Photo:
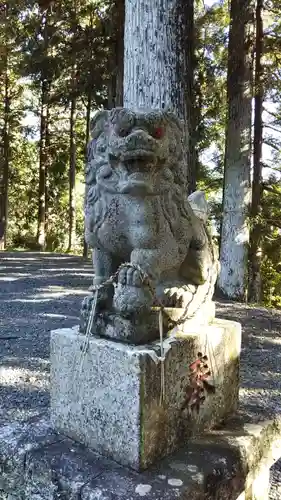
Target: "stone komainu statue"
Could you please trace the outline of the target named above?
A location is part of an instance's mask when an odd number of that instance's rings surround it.
[[[94,322],[93,332],[103,335],[137,343],[149,340],[158,335],[155,320],[149,321],[155,312],[154,306],[160,303],[170,308],[182,308],[187,318],[192,316],[201,305],[212,298],[218,265],[211,239],[206,227],[207,211],[206,201],[203,193],[197,191],[188,199],[183,181],[186,167],[184,161],[182,141],[183,131],[182,124],[173,113],[165,111],[134,111],[122,108],[117,108],[110,111],[99,111],[92,122],[92,139],[88,148],[88,160],[86,168],[85,239],[93,251],[94,285],[101,285],[118,270],[122,263],[131,263],[119,270],[115,286],[107,285],[98,291],[98,305]],[[88,296],[83,303],[81,329],[84,331],[92,298]],[[148,283],[143,278],[142,271],[149,277]]]

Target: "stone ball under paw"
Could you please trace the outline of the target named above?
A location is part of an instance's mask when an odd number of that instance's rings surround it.
[[[123,315],[130,315],[135,313],[139,313],[144,311],[150,309],[153,303],[153,298],[151,293],[148,287],[140,287],[125,285],[121,285],[120,283],[116,286],[113,301],[113,306],[115,311]]]

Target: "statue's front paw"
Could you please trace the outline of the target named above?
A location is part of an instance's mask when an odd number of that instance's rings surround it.
[[[153,302],[153,297],[149,288],[143,279],[143,277],[140,271],[134,268],[129,267],[125,267],[120,270],[118,277],[118,282],[115,288],[113,304],[115,310],[123,315],[130,315],[134,313],[139,313],[150,308]]]
[[[133,267],[124,267],[119,271],[118,278],[118,283],[122,286],[137,287],[141,287],[144,283],[144,279],[139,270]]]

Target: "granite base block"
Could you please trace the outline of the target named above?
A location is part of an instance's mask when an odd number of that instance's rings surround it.
[[[267,500],[267,482],[269,469],[281,455],[281,420],[279,419],[245,425],[244,416],[227,422],[224,428],[190,440],[187,446],[158,463],[147,471],[136,472],[119,465],[73,441],[53,432],[47,419],[33,419],[21,425],[16,424],[0,427],[0,476],[5,478],[0,487],[0,500],[138,500],[142,497],[146,500]]]
[[[159,459],[168,455],[184,443],[188,438],[214,426],[223,420],[237,408],[239,383],[239,359],[241,339],[241,329],[238,323],[215,319],[213,324],[186,332],[174,331],[164,342],[164,385],[161,381],[160,342],[142,346],[134,346],[94,337],[85,342],[85,337],[78,334],[78,328],[56,330],[51,333],[51,415],[52,423],[56,430],[125,466],[138,470],[143,470]],[[190,414],[182,407],[186,397],[186,389],[190,382],[189,366],[197,357],[199,351],[208,356],[212,377],[211,381],[215,387],[215,394],[208,394],[199,412]]]

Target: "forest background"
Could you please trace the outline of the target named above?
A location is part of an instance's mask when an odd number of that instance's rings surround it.
[[[124,43],[124,0],[95,0],[10,0],[0,5],[0,230],[0,249],[22,248],[34,250],[87,253],[83,237],[84,168],[91,116],[102,107],[109,108],[122,104],[122,83]],[[244,0],[220,1],[184,0],[191,20],[187,42],[190,46],[189,79],[191,74],[192,104],[192,132],[189,142],[189,155],[193,162],[191,186],[206,192],[210,207],[213,228],[219,243],[225,215],[224,182],[227,176],[226,140],[229,123],[229,107],[231,79],[229,73],[231,57],[229,41],[230,16],[239,16],[241,1],[247,4],[252,15],[247,21],[249,30],[248,56],[251,62],[251,118],[248,131],[251,138],[251,158],[252,198],[247,217],[250,233],[245,274],[251,278],[251,270],[255,269],[255,281],[259,283],[259,290],[250,297],[271,306],[281,307],[281,147],[281,10],[278,0]],[[228,160],[232,153],[228,148]]]

